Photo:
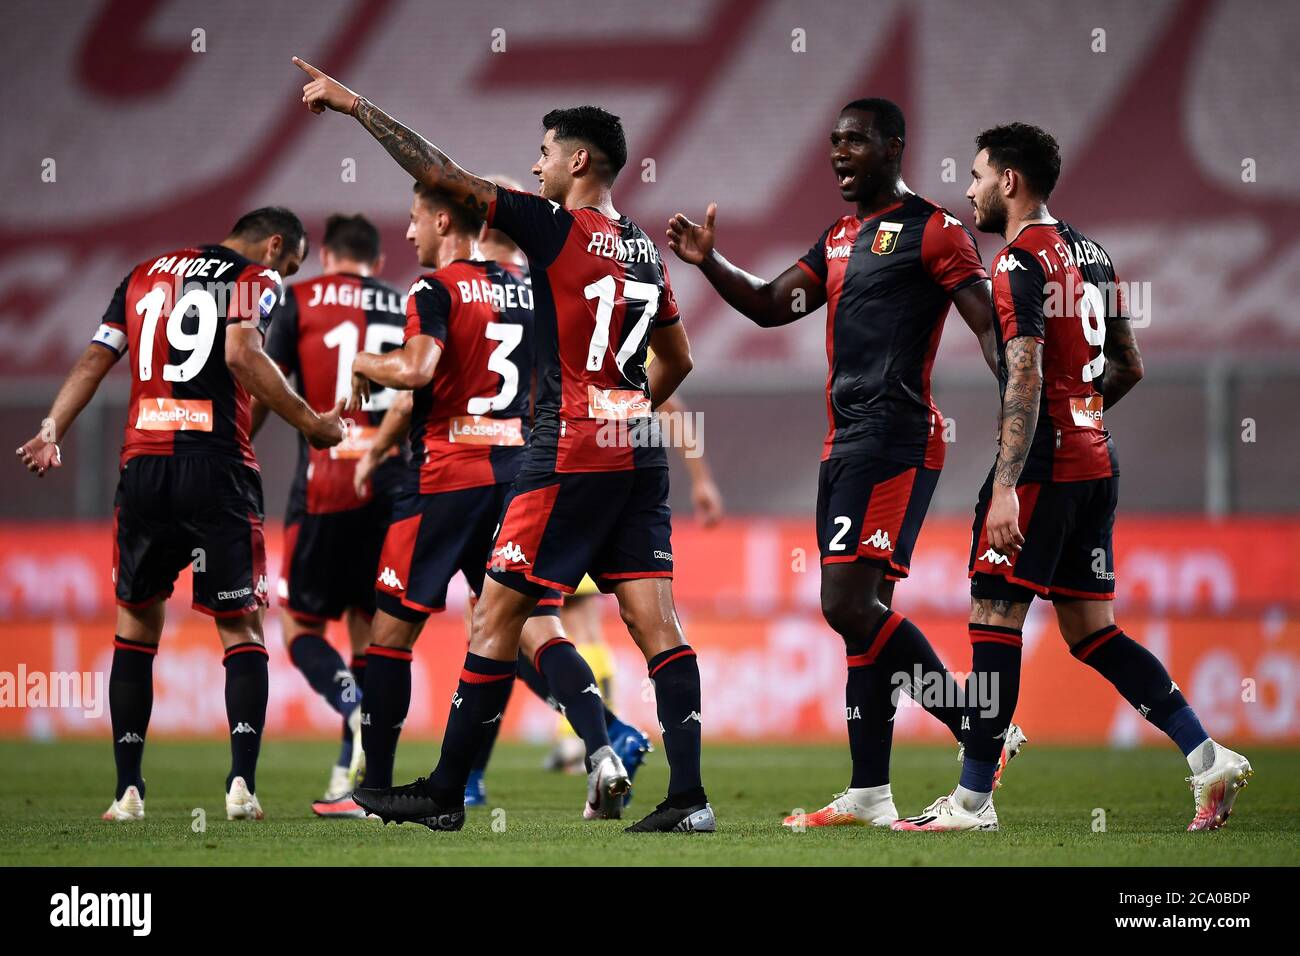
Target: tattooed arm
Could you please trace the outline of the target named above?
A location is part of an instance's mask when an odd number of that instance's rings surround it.
[[[468,173],[439,149],[419,134],[404,126],[366,99],[298,57],[294,57],[293,62],[312,78],[303,88],[303,100],[314,113],[321,113],[327,108],[354,116],[361,124],[415,180],[429,187],[440,189],[462,200],[481,216],[486,216],[489,204],[496,198],[497,187],[494,183]]]
[[[1036,429],[1042,390],[1041,343],[1031,336],[1017,336],[1006,343],[1008,377],[1001,408],[1001,432],[991,500],[985,523],[990,545],[998,552],[1009,556],[1018,551],[1024,540],[1019,527],[1019,504],[1016,492],[1017,483],[1028,456]]]
[[[1114,319],[1107,322],[1103,350],[1105,365],[1100,387],[1104,409],[1109,409],[1121,399],[1143,376],[1143,365],[1130,320],[1126,319]]]

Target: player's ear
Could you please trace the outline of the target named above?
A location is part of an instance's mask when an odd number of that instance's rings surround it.
[[[570,159],[570,168],[571,174],[576,175],[589,168],[591,161],[590,152],[585,148],[580,147],[573,152]]]
[[[279,262],[284,251],[284,238],[279,234],[273,234],[267,238],[266,253],[266,259],[272,262]]]
[[[385,263],[385,255],[381,252],[373,262],[371,267],[373,275],[378,275],[382,273]]]

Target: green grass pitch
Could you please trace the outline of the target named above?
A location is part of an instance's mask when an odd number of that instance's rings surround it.
[[[226,822],[221,791],[228,760],[224,742],[153,742],[146,755],[148,819],[139,824],[110,824],[98,818],[112,797],[112,757],[107,742],[0,743],[0,865],[698,865],[1298,865],[1300,856],[1300,751],[1249,750],[1256,772],[1226,830],[1198,835],[1183,832],[1192,812],[1184,761],[1172,749],[1117,751],[1029,746],[1011,766],[996,799],[1003,831],[991,834],[908,834],[854,827],[791,833],[779,826],[783,815],[796,807],[819,808],[847,780],[847,754],[836,746],[745,745],[707,746],[704,775],[721,830],[712,836],[625,836],[620,822],[584,823],[579,816],[585,790],[583,779],[541,771],[542,746],[501,745],[488,776],[491,808],[471,810],[464,832],[440,835],[412,825],[382,827],[371,821],[314,819],[309,804],[323,787],[334,746],[321,741],[270,741],[263,751],[257,788],[268,818],[260,824]],[[893,762],[893,786],[900,812],[915,812],[956,782],[957,766],[953,748],[897,747]],[[637,797],[628,815],[633,819],[652,808],[667,782],[663,755],[656,752],[637,778]],[[436,749],[431,741],[403,741],[396,773],[402,783],[426,771]],[[206,810],[206,831],[193,831],[195,807]],[[1093,832],[1096,807],[1105,809],[1105,832]]]

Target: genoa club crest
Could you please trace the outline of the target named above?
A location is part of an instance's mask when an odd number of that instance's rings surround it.
[[[887,255],[893,252],[898,240],[902,227],[902,223],[886,222],[881,222],[878,228],[871,248],[872,252],[878,255]]]

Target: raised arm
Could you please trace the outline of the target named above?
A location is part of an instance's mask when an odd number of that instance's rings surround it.
[[[670,247],[680,259],[696,266],[731,307],[761,327],[768,328],[788,324],[819,308],[826,300],[824,287],[819,281],[799,266],[792,266],[771,282],[748,273],[729,262],[714,247],[717,204],[709,204],[703,224],[695,224],[680,213],[669,221],[667,235]]]
[[[1144,373],[1143,364],[1130,319],[1111,319],[1107,324],[1103,347],[1105,362],[1100,388],[1103,398],[1103,408],[1108,410],[1140,381]]]
[[[47,470],[61,466],[62,460],[58,444],[76,418],[94,396],[103,378],[119,358],[119,354],[113,350],[92,342],[82,354],[61,387],[37,434],[17,449],[16,453],[26,468],[41,478]]]
[[[953,296],[953,302],[961,316],[978,339],[985,362],[996,377],[998,373],[997,362],[997,340],[994,328],[995,317],[991,293],[991,282],[984,280],[967,286],[957,291]]]
[[[1019,529],[1019,503],[1016,491],[1018,480],[1028,456],[1037,425],[1042,389],[1042,343],[1034,337],[1025,335],[1013,338],[1006,344],[1006,359],[1008,378],[1001,407],[1001,425],[998,456],[996,461],[991,501],[985,520],[990,545],[1000,553],[1011,557],[1025,541]]]
[[[303,88],[303,102],[316,114],[328,109],[353,116],[415,180],[432,188],[438,188],[464,201],[482,217],[486,217],[490,203],[496,198],[497,187],[493,182],[473,175],[456,164],[442,151],[419,134],[401,124],[371,102],[295,55],[293,62],[309,76],[310,80]]]

